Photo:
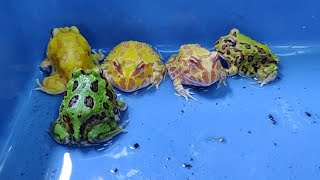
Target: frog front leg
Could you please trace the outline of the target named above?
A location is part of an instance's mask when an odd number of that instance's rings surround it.
[[[118,127],[116,121],[106,121],[104,122],[96,125],[88,132],[87,137],[89,142],[95,144],[109,141],[110,140],[115,136],[119,134],[120,133],[125,132],[127,131],[123,128],[128,124],[128,121],[126,121],[122,124],[119,126]]]
[[[47,77],[43,80],[43,86],[40,82],[39,79],[36,79],[36,80],[38,87],[33,90],[40,90],[49,94],[55,95],[60,94],[64,92],[65,92],[66,88],[67,81],[64,77],[63,79],[59,74],[54,74],[54,75]]]
[[[103,60],[105,56],[102,51],[101,49],[97,52],[96,50],[92,50],[92,54],[90,56],[95,64],[95,65],[99,66],[97,65],[100,65],[99,61]]]
[[[189,89],[185,89],[182,84],[182,79],[180,78],[175,78],[173,82],[174,88],[178,93],[179,95],[183,96],[186,100],[187,102],[189,97],[190,98],[196,101],[198,100],[196,99],[191,95],[195,93],[190,92]]]
[[[228,76],[232,76],[237,74],[238,72],[238,67],[236,65],[232,64],[231,64],[227,66],[229,66],[229,67],[227,71]]]
[[[259,68],[256,75],[255,80],[257,80],[258,84],[259,82],[261,87],[271,81],[275,79],[277,75],[278,67],[276,64],[272,63],[273,64],[264,65]]]

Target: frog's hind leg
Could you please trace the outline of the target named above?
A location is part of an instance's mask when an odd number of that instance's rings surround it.
[[[43,86],[40,82],[39,79],[36,79],[36,84],[37,82],[38,87],[33,90],[39,90],[53,95],[62,94],[66,89],[67,80],[63,78],[62,78],[58,75],[54,75],[52,76],[46,77],[43,81]]]
[[[189,97],[190,98],[196,101],[198,100],[191,95],[195,93],[190,92],[189,89],[184,89],[184,87],[182,85],[182,80],[179,78],[175,78],[177,79],[174,79],[173,83],[174,85],[174,89],[179,93],[177,94],[183,96],[186,100],[187,102]]]
[[[261,87],[266,84],[275,79],[277,75],[278,68],[276,64],[267,64],[269,65],[264,65],[259,68],[256,75],[254,79],[259,83]]]
[[[94,126],[88,133],[88,141],[91,143],[96,144],[105,142],[109,141],[118,134],[127,132],[128,131],[123,128],[128,124],[129,121],[127,121],[123,122],[120,126],[117,127],[117,123],[115,121],[107,122],[106,120],[106,122]]]

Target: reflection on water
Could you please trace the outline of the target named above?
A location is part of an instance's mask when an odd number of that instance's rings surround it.
[[[63,164],[60,176],[59,175],[59,180],[69,180],[72,172],[72,162],[71,160],[70,155],[67,151],[65,154],[64,152]]]

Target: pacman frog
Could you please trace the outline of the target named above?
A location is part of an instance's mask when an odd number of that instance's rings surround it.
[[[178,54],[172,55],[166,64],[166,68],[169,75],[173,82],[174,87],[178,94],[184,97],[188,102],[188,98],[196,100],[192,95],[193,93],[188,90],[190,89],[185,89],[182,84],[195,86],[202,87],[209,86],[213,84],[218,81],[218,88],[221,83],[225,85],[226,75],[226,70],[222,66],[217,52],[212,52],[202,47],[198,44],[187,44],[181,46]]]
[[[101,67],[104,71],[105,77],[117,88],[125,92],[132,92],[148,86],[149,88],[154,86],[158,87],[163,79],[165,70],[165,66],[160,57],[148,44],[136,41],[124,41],[119,44],[113,48],[105,59]]]
[[[62,102],[60,106],[59,115],[58,119],[52,123],[51,130],[50,132],[55,141],[61,144],[66,144],[74,146],[85,146],[96,145],[108,141],[113,137],[120,133],[125,131],[124,127],[127,123],[127,121],[118,126],[116,122],[120,120],[120,112],[125,110],[127,106],[123,101],[117,100],[117,96],[113,89],[113,87],[104,77],[101,70],[97,68],[84,70],[82,69],[76,69],[73,74],[71,80],[67,83],[66,88]]]
[[[40,65],[41,69],[45,71],[52,72],[50,76],[44,78],[42,86],[38,79],[36,80],[38,87],[36,90],[40,90],[49,94],[59,94],[63,93],[66,89],[66,84],[71,78],[73,72],[76,68],[89,69],[96,67],[98,64],[98,60],[103,58],[103,53],[91,53],[91,48],[87,41],[80,33],[79,29],[75,26],[70,26],[72,27],[54,28],[52,32],[52,36],[48,44],[46,53],[47,57]]]

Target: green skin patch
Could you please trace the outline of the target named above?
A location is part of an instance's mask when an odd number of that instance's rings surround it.
[[[215,44],[215,48],[219,55],[223,57],[227,62],[229,67],[228,74],[231,76],[237,74],[241,76],[248,77],[254,77],[261,85],[261,86],[275,79],[277,74],[279,61],[278,58],[270,49],[266,44],[260,43],[241,33],[236,29],[232,29],[229,34],[220,38]]]
[[[111,138],[119,133],[124,131],[123,126],[117,126],[117,122],[120,118],[120,110],[123,110],[126,105],[123,101],[117,101],[117,97],[112,86],[108,81],[104,79],[100,70],[96,68],[91,70],[85,70],[79,69],[74,71],[72,79],[67,83],[67,90],[60,106],[60,111],[58,119],[52,124],[51,133],[54,139],[61,144],[79,145],[86,146],[99,143]]]

